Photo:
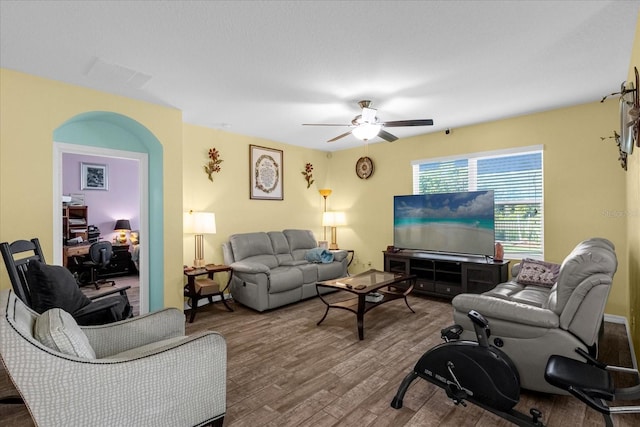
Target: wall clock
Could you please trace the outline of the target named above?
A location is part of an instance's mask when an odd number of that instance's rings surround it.
[[[365,156],[358,159],[355,169],[357,176],[362,179],[368,179],[372,175],[374,170],[374,166],[373,162],[370,158]]]

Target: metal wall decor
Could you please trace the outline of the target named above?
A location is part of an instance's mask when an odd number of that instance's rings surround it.
[[[604,102],[608,96],[619,95],[619,103],[620,129],[614,131],[613,137],[601,138],[602,140],[609,139],[614,139],[618,146],[619,156],[619,160],[623,169],[627,171],[627,157],[633,153],[634,144],[640,147],[640,140],[639,136],[640,130],[640,106],[638,90],[639,82],[639,75],[637,67],[634,67],[635,78],[635,82],[622,82],[620,92],[613,93],[602,98],[601,102]]]

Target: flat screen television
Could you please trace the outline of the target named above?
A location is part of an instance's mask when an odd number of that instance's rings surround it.
[[[493,256],[495,240],[494,215],[494,190],[465,192],[394,196],[394,247],[401,249],[485,256]]]

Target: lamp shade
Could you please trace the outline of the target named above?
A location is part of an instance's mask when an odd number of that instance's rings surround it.
[[[356,127],[351,133],[357,138],[365,141],[373,138],[377,136],[381,129],[381,125],[377,124],[364,123]]]
[[[345,212],[340,212],[330,211],[325,213],[324,211],[322,221],[322,226],[327,227],[333,227],[346,225],[346,221]]]
[[[319,192],[324,198],[328,197],[332,192],[332,190],[330,189],[320,189]]]
[[[216,229],[215,214],[207,212],[194,212],[192,211],[184,214],[184,232],[194,234],[216,234]]]
[[[130,221],[127,219],[118,219],[115,225],[114,230],[126,230],[130,231],[131,229]]]

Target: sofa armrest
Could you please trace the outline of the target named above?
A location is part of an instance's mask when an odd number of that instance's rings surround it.
[[[335,250],[330,252],[332,252],[333,253],[334,257],[334,261],[342,262],[343,260],[347,258],[348,254],[348,251],[344,250]]]
[[[118,353],[154,342],[166,339],[185,335],[185,319],[183,311],[174,308],[169,308],[117,322],[94,326],[81,326],[98,358]]]
[[[226,373],[227,363],[226,344],[224,338],[215,332],[208,332],[201,335],[190,337],[174,347],[131,359],[80,359],[69,356],[50,354],[34,347],[32,352],[25,356],[35,361],[31,374],[39,381],[26,381],[22,379],[20,388],[38,425],[45,419],[52,425],[173,425],[203,425],[207,421],[223,415],[226,410]],[[102,396],[109,404],[92,405],[87,411],[86,396]],[[56,390],[43,394],[42,390]]]
[[[471,310],[476,310],[488,319],[494,318],[517,323],[546,328],[558,328],[560,323],[559,318],[553,311],[525,304],[482,295],[472,294],[458,294],[452,301],[452,305],[456,311],[466,313]]]
[[[261,273],[270,274],[270,268],[264,264],[253,262],[247,262],[241,261],[239,262],[235,262],[230,265],[233,269],[234,272],[252,274]]]

